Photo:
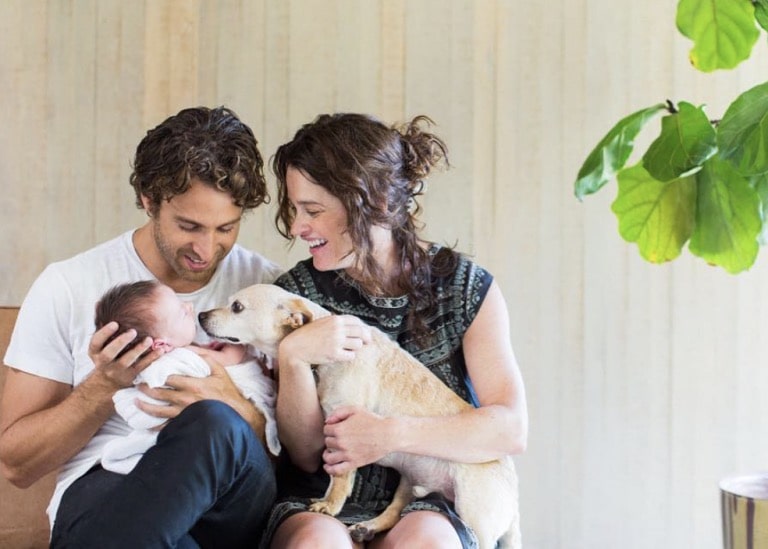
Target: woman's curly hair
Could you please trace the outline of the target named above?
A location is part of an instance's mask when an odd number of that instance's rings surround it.
[[[441,165],[449,166],[447,146],[440,138],[424,129],[433,123],[427,116],[418,116],[402,126],[388,126],[368,115],[351,113],[322,114],[312,122],[301,127],[291,141],[279,147],[272,160],[272,168],[278,181],[278,209],[275,220],[278,231],[287,239],[293,240],[290,230],[296,213],[287,196],[286,175],[289,167],[295,168],[341,201],[348,216],[348,230],[360,268],[360,282],[368,292],[383,294],[389,289],[382,287],[382,281],[387,280],[372,255],[371,229],[374,225],[391,229],[400,256],[400,273],[395,281],[396,288],[408,295],[413,305],[408,325],[419,335],[424,335],[426,327],[424,321],[434,309],[435,297],[432,285],[433,276],[445,276],[455,269],[457,254],[446,246],[434,257],[430,257],[427,243],[418,236],[423,225],[416,219],[421,208],[415,199],[423,193],[424,181],[433,169]]]
[[[136,205],[143,209],[142,195],[149,199],[151,211],[155,211],[161,203],[187,191],[193,178],[231,195],[235,204],[247,211],[270,201],[263,172],[263,160],[253,133],[230,109],[223,107],[213,108],[197,107],[185,109],[170,117],[153,129],[149,130],[137,147],[130,182],[136,193]]]

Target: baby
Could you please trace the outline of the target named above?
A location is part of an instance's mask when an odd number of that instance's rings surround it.
[[[247,353],[243,345],[225,344],[217,348],[203,348],[192,344],[198,328],[192,304],[180,300],[173,290],[158,281],[149,280],[115,286],[106,292],[96,305],[95,322],[97,330],[112,320],[118,322],[122,331],[130,328],[137,330],[136,343],[150,336],[153,340],[152,348],[165,348],[165,353],[137,376],[133,385],[145,383],[152,387],[162,387],[169,375],[177,374],[198,377],[210,376],[210,367],[202,357],[203,353],[225,366],[233,382],[265,417],[267,446],[272,454],[278,455],[281,449],[277,434],[274,410],[276,395],[274,381],[264,372],[260,363]],[[101,465],[105,469],[125,474],[131,471],[142,456],[156,441],[159,426],[167,419],[152,416],[140,410],[136,404],[136,398],[155,404],[165,404],[132,387],[117,391],[113,397],[116,411],[134,430],[124,438],[110,441],[105,447]]]

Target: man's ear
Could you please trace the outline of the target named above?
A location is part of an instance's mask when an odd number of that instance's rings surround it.
[[[314,317],[313,313],[309,309],[301,299],[294,299],[289,303],[288,308],[290,313],[286,323],[294,329],[304,325],[312,321]]]
[[[141,195],[141,200],[143,208],[147,214],[147,215],[151,217],[153,212],[152,211],[152,204],[150,200],[146,195],[142,194]]]

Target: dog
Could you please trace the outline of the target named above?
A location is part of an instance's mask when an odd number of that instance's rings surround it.
[[[506,548],[517,549],[521,547],[519,524],[517,477],[511,456],[480,464],[460,463],[432,457],[392,452],[376,463],[399,470],[401,480],[391,504],[375,519],[349,526],[350,534],[355,541],[365,541],[395,525],[404,506],[414,498],[438,491],[453,501],[458,514],[476,534],[481,549]],[[318,396],[325,416],[341,405],[355,405],[385,416],[405,415],[418,416],[455,415],[471,407],[427,368],[382,332],[373,328],[372,341],[359,350],[353,360],[316,366]],[[232,342],[249,344],[268,356],[276,358],[280,341],[293,330],[313,320],[330,315],[329,311],[309,300],[269,284],[255,284],[236,293],[227,306],[199,313],[201,327],[211,336]],[[354,484],[355,470],[340,476],[332,476],[326,495],[311,505],[310,510],[334,516],[340,511]]]

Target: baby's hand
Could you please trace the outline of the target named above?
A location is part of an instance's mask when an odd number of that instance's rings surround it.
[[[203,357],[209,357],[224,366],[229,366],[244,362],[246,354],[246,347],[243,345],[238,345],[225,343],[215,345],[211,344],[208,348],[193,346],[193,350]]]

